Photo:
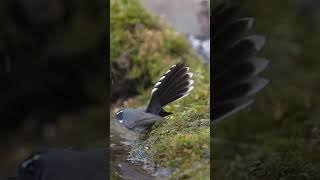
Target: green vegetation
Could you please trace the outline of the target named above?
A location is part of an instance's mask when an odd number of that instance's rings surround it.
[[[121,1],[123,0],[113,0],[109,3],[111,4],[110,27],[110,55],[111,63],[114,63],[122,55],[129,53],[129,58],[131,61],[131,65],[129,75],[129,79],[137,79],[142,86],[152,82],[156,82],[164,69],[171,66],[173,63],[178,62],[181,58],[194,59],[192,56],[187,44],[180,34],[165,26],[160,20],[150,16],[135,0]]]
[[[207,67],[203,66],[197,58],[193,54],[189,46],[183,37],[172,29],[168,27],[158,19],[149,15],[139,4],[136,0],[111,0],[111,27],[110,32],[111,56],[111,63],[113,63],[126,52],[130,52],[129,56],[132,66],[130,70],[128,78],[135,78],[139,80],[139,95],[127,102],[126,105],[132,107],[138,107],[147,103],[150,96],[151,88],[145,88],[147,84],[155,83],[171,65],[184,60],[189,64],[194,75],[195,87],[191,94],[185,98],[174,103],[165,108],[167,111],[175,113],[163,121],[156,124],[150,132],[145,135],[146,141],[140,146],[144,146],[145,153],[152,162],[157,166],[174,170],[170,178],[189,179],[209,179],[209,159],[210,155],[209,146],[210,139],[209,116],[209,71]],[[118,102],[118,106],[123,106],[122,102]]]

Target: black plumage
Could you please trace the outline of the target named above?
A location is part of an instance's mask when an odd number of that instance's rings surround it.
[[[262,49],[265,43],[265,37],[258,35],[249,35],[249,32],[253,24],[254,19],[250,17],[246,17],[244,18],[239,16],[239,9],[237,6],[224,4],[221,4],[212,10],[211,15],[211,24],[213,28],[211,30],[211,51],[212,55],[211,66],[211,85],[212,109],[211,113],[213,122],[226,118],[251,104],[254,100],[250,97],[263,88],[270,81],[257,76],[268,66],[268,60],[260,57],[256,57],[257,52]]]
[[[16,175],[8,178],[10,180],[89,180],[99,180],[104,179],[108,177],[107,160],[106,162],[107,150],[92,150],[80,151],[64,149],[49,149],[51,150],[40,151],[32,154],[19,164],[19,166]]]
[[[188,95],[193,88],[192,83],[193,85],[193,80],[190,78],[194,75],[189,71],[189,68],[183,63],[179,63],[172,66],[160,79],[155,85],[152,91],[151,98],[150,102],[146,110],[147,113],[151,113],[159,115],[163,117],[170,114],[172,113],[165,112],[162,108],[168,104],[181,98]]]

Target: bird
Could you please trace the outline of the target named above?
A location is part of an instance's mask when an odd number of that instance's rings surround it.
[[[241,17],[239,14],[239,6],[233,4],[223,3],[214,8],[211,13],[211,36],[211,48],[212,52],[210,85],[211,111],[211,121],[213,125],[244,109],[254,102],[253,95],[265,87],[269,82],[269,80],[258,76],[268,65],[270,61],[265,58],[259,57],[256,54],[261,50],[265,43],[265,37],[258,35],[253,35],[249,34],[249,30],[252,28],[254,20],[252,17]]]
[[[18,165],[17,171],[15,175],[8,178],[8,180],[70,180],[74,179],[79,180],[98,180],[105,179],[108,175],[106,156],[107,156],[107,150],[86,150],[82,151],[67,149],[49,149],[47,150],[39,151],[35,152],[30,155]]]
[[[178,63],[170,67],[154,86],[151,92],[151,98],[148,105],[146,109],[142,108],[135,109],[131,108],[127,108],[119,110],[116,115],[117,122],[121,125],[134,132],[140,133],[144,132],[148,130],[152,127],[154,123],[163,120],[163,118],[171,114],[171,112],[167,112],[162,108],[167,105],[182,98],[188,96],[193,89],[195,87],[193,86],[194,80],[192,80],[193,73],[189,71],[190,68],[184,63]]]

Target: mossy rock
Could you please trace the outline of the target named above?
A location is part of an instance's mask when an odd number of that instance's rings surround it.
[[[209,68],[203,65],[199,59],[193,53],[191,48],[183,36],[165,24],[158,18],[150,16],[142,6],[135,0],[111,0],[110,46],[110,62],[112,67],[124,53],[129,52],[127,58],[130,62],[130,67],[128,71],[128,78],[138,80],[138,95],[125,104],[130,107],[137,107],[147,104],[150,97],[151,87],[147,84],[154,84],[164,73],[169,67],[178,62],[184,61],[190,66],[190,70],[194,73],[194,89],[190,95],[164,108],[174,114],[165,118],[165,120],[154,125],[151,131],[145,134],[146,139],[143,144],[145,152],[151,161],[157,166],[174,170],[170,177],[173,179],[209,179],[210,140],[209,93]]]

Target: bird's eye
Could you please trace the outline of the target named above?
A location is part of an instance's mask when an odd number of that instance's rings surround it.
[[[38,160],[39,160],[41,155],[39,154],[33,154],[30,156],[20,164],[20,173],[26,173],[32,175],[35,173],[36,168],[38,165]]]
[[[120,110],[120,111],[116,113],[116,117],[118,121],[119,120],[120,123],[122,121],[124,117],[124,113],[123,110]]]

